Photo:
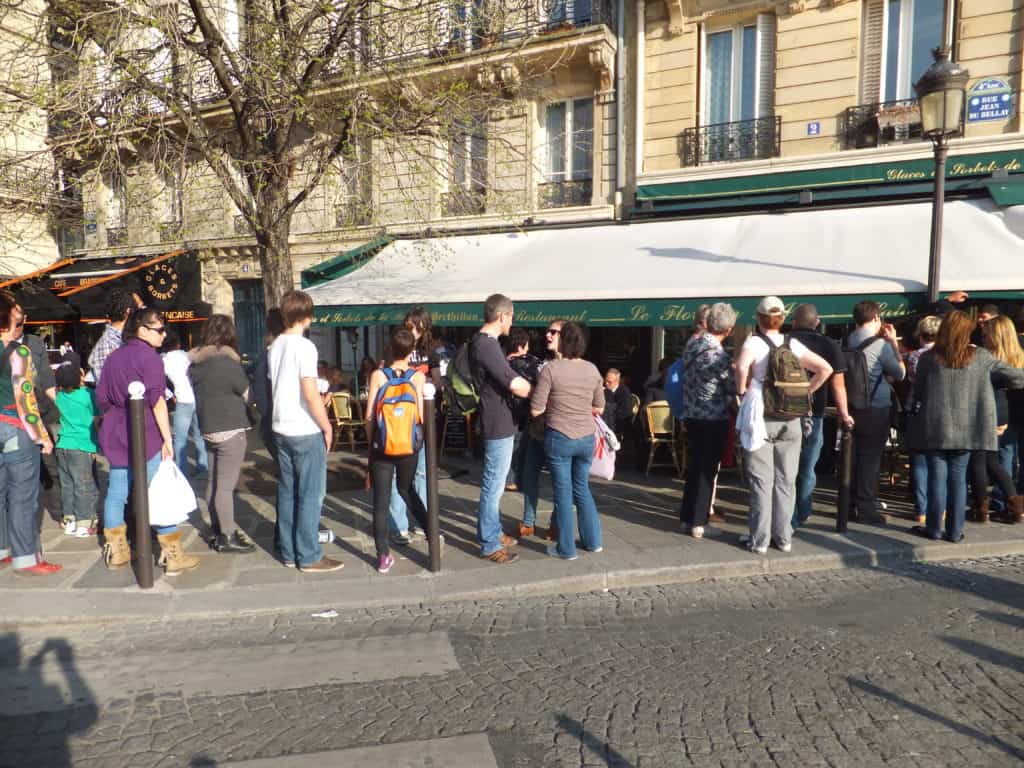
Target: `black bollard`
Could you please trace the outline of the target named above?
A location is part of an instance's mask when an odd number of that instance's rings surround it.
[[[837,516],[836,529],[837,533],[846,533],[848,525],[852,491],[851,485],[853,470],[853,432],[842,426],[839,455],[839,470],[837,496]]]
[[[132,478],[132,505],[134,517],[136,560],[136,573],[139,586],[143,589],[151,589],[154,583],[154,567],[152,547],[152,537],[149,520],[146,444],[145,429],[145,385],[137,381],[129,384],[129,396],[130,465]]]
[[[429,549],[430,571],[438,574],[441,570],[441,551],[439,523],[438,476],[438,457],[437,424],[435,416],[436,391],[434,385],[428,382],[424,387],[424,447],[426,463],[427,507],[427,532]]]

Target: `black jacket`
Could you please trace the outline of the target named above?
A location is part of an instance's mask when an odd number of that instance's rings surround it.
[[[250,424],[246,409],[244,396],[250,385],[237,353],[228,347],[211,347],[207,346],[193,350],[188,354],[192,364],[189,369],[189,376],[193,386],[200,431],[205,434],[248,428]]]

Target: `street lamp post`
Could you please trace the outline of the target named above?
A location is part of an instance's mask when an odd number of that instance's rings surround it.
[[[928,277],[928,299],[932,304],[938,299],[941,261],[943,209],[945,193],[945,172],[949,138],[961,132],[966,84],[970,73],[949,59],[949,48],[944,45],[933,50],[934,62],[914,85],[919,101],[923,135],[932,141],[934,148],[935,167]]]

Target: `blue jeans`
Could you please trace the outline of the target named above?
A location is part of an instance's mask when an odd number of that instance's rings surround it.
[[[1015,467],[1018,459],[1019,439],[1017,426],[1010,424],[1002,435],[998,436],[998,459],[1000,464],[1013,481]],[[992,500],[1005,505],[1005,495],[997,482],[992,492]],[[1016,489],[1019,494],[1021,490],[1021,478],[1018,478]],[[1022,478],[1024,478],[1024,472],[1021,472]]]
[[[811,433],[803,437],[799,461],[799,468],[796,483],[796,498],[792,526],[795,529],[808,520],[812,512],[812,498],[816,485],[816,476],[815,467],[820,457],[823,445],[823,418],[819,416],[813,416]]]
[[[132,478],[131,468],[110,466],[107,493],[104,503],[103,518],[104,529],[116,528],[125,524],[125,507],[128,501],[131,488]],[[154,456],[148,459],[146,467],[147,475],[147,485],[153,478],[161,463],[161,453],[157,452]],[[168,534],[177,530],[177,526],[152,526],[160,534]]]
[[[486,557],[503,548],[501,541],[502,529],[500,515],[500,504],[511,463],[514,444],[514,436],[505,438],[484,440],[484,462],[478,511],[477,531],[481,556]]]
[[[536,526],[537,508],[541,470],[545,463],[544,442],[540,440],[535,440],[527,434],[522,438],[523,450],[523,470],[519,477],[519,486],[524,498],[523,526]]]
[[[57,448],[56,454],[60,484],[63,519],[71,518],[86,525],[97,513],[99,493],[96,481],[94,455],[83,451]]]
[[[929,479],[928,464],[926,454],[919,452],[912,452],[910,457],[914,499],[915,513],[918,518],[927,517]]]
[[[595,440],[593,435],[572,439],[557,431],[549,428],[545,434],[545,451],[552,477],[554,504],[559,536],[557,547],[559,556],[568,558],[576,555],[575,528],[572,512],[574,503],[578,517],[581,542],[584,548],[591,551],[601,547],[601,527],[595,503],[589,487],[589,472],[593,459]]]
[[[296,563],[299,567],[309,566],[321,560],[323,555],[318,536],[321,511],[326,492],[326,447],[321,432],[311,435],[298,437],[275,434],[279,455],[280,477],[277,495],[277,538],[282,561]]]
[[[953,542],[959,541],[963,531],[967,498],[967,486],[966,479],[970,455],[970,451],[927,451],[926,456],[928,471],[928,502],[926,527],[928,536],[937,540],[942,534],[942,520],[945,512],[945,536]]]
[[[196,448],[196,456],[197,470],[200,474],[208,470],[208,459],[204,440],[200,431],[194,403],[178,403],[172,416],[172,439],[175,462],[184,474],[188,477],[187,460],[187,445],[190,437]]]
[[[520,486],[522,482],[522,476],[524,468],[525,452],[525,444],[528,439],[528,435],[526,431],[518,428],[513,437],[514,442],[512,460],[509,474],[507,480],[507,484]]]
[[[40,450],[29,438],[24,430],[9,424],[0,423],[0,557],[12,556],[12,564],[15,569],[30,567],[36,564],[39,547],[38,498],[39,494]]]
[[[397,473],[392,473],[390,501],[388,511],[388,527],[391,532],[407,532],[409,529],[408,510],[397,489]],[[425,506],[427,502],[425,458],[425,448],[421,448],[418,454],[415,479],[415,491]]]

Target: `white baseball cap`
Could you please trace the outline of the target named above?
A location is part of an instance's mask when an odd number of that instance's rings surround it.
[[[767,296],[762,299],[756,308],[756,312],[762,315],[781,314],[785,314],[785,306],[781,299],[775,296]]]

